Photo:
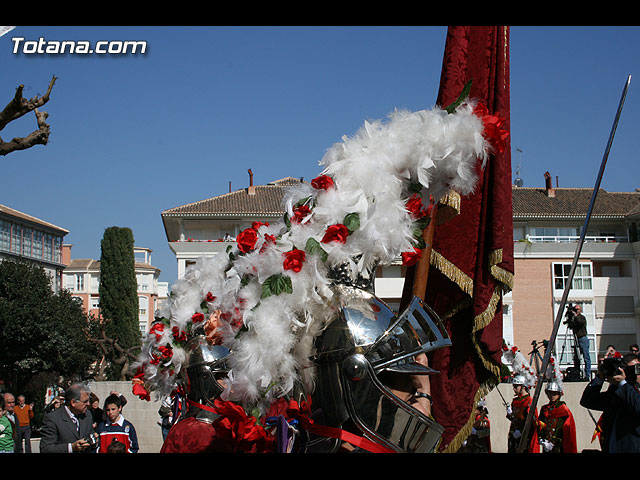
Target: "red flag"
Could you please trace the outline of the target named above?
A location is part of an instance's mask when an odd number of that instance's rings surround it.
[[[441,316],[452,339],[452,346],[433,352],[429,364],[441,373],[431,377],[432,414],[445,429],[439,452],[455,452],[470,433],[476,404],[499,380],[502,339],[502,293],[511,289],[513,282],[513,244],[510,139],[506,134],[493,138],[501,143],[482,170],[478,162],[479,179],[475,192],[462,198],[454,194],[441,202],[437,212],[454,211],[454,215],[441,224],[439,216],[433,240],[425,301]],[[485,106],[488,114],[504,119],[500,128],[510,132],[509,28],[504,26],[453,26],[448,29],[437,105],[445,107],[456,101],[467,83],[471,81],[470,97]],[[411,267],[407,271],[401,309],[412,297],[415,268]]]

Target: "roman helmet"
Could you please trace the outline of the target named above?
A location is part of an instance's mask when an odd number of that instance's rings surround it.
[[[212,345],[208,343],[203,331],[196,333],[187,343],[185,349],[187,356],[187,396],[188,400],[206,405],[213,406],[213,400],[219,396],[224,390],[224,380],[229,370],[226,363],[231,351],[222,345]]]
[[[391,451],[413,453],[427,453],[435,450],[444,431],[442,426],[401,399],[394,391],[394,383],[411,381],[411,375],[432,375],[440,373],[414,360],[416,356],[451,345],[451,341],[439,317],[419,297],[414,297],[410,304],[400,315],[396,315],[384,302],[366,289],[340,283],[332,287],[341,305],[334,317],[315,341],[315,362],[316,385],[312,395],[313,412],[312,417],[315,424],[346,430],[382,445]],[[305,452],[336,452],[340,446],[340,439],[316,437],[311,435],[304,448]]]

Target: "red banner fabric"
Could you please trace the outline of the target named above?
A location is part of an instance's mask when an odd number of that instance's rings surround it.
[[[452,196],[445,202],[458,213],[443,223],[436,226],[425,300],[441,317],[452,339],[452,346],[433,352],[429,364],[441,373],[431,377],[432,410],[434,417],[445,429],[439,452],[455,452],[470,433],[475,405],[499,379],[502,338],[502,293],[511,289],[513,280],[513,240],[510,139],[506,138],[505,150],[491,154],[484,168],[478,163],[479,180],[474,193],[464,197]],[[488,113],[504,118],[503,129],[510,130],[509,28],[505,26],[452,26],[448,29],[437,105],[444,107],[454,102],[468,82],[472,82],[470,97],[487,106]],[[411,266],[407,271],[401,309],[410,301],[415,269]]]

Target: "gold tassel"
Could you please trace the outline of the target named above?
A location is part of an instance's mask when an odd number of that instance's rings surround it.
[[[442,273],[453,282],[457,284],[460,288],[460,289],[471,297],[473,296],[473,280],[452,263],[434,249],[431,250],[430,264],[437,268]]]

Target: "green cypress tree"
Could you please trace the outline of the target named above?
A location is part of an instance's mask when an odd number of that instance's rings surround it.
[[[137,284],[135,272],[134,247],[134,238],[131,229],[124,227],[110,227],[105,230],[101,243],[100,280],[99,290],[101,315],[105,323],[105,332],[110,339],[116,340],[119,346],[125,349],[141,344],[141,335],[139,330]],[[117,376],[114,370],[109,376]]]

